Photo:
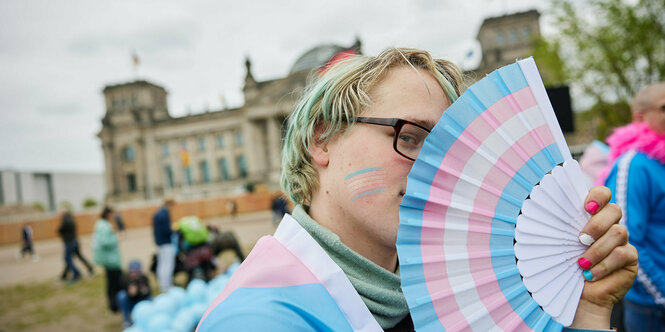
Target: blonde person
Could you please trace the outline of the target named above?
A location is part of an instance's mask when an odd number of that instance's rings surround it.
[[[119,250],[117,237],[109,221],[112,220],[113,212],[110,207],[104,207],[99,219],[94,226],[93,239],[92,243],[93,247],[94,263],[100,265],[105,268],[106,282],[106,293],[110,310],[114,312],[118,311],[118,306],[116,296],[122,287],[122,273],[121,268],[122,264]]]
[[[334,66],[310,85],[290,116],[284,144],[282,168],[282,188],[296,204],[292,213],[285,216],[274,235],[262,238],[203,317],[198,327],[199,332],[217,331],[222,329],[252,331],[283,331],[414,330],[408,307],[401,289],[396,244],[399,206],[406,189],[407,177],[424,137],[462,92],[462,74],[458,67],[448,61],[434,58],[425,50],[391,48],[376,56],[354,56]],[[616,206],[609,203],[610,191],[602,187],[592,189],[586,200],[599,206],[584,231],[597,240],[583,256],[593,264],[591,271],[595,277],[584,289],[573,327],[607,330],[612,306],[627,290],[635,277],[637,256],[633,247],[628,244],[625,229],[616,225],[621,214]],[[360,192],[349,186],[349,179],[362,174],[373,174],[376,188]]]

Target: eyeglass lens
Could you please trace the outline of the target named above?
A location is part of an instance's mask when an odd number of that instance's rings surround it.
[[[396,146],[397,151],[409,158],[416,159],[421,148],[428,133],[427,131],[417,126],[407,123],[405,123],[402,127],[396,139]]]

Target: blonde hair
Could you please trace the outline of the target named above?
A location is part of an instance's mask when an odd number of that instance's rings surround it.
[[[282,167],[281,182],[282,190],[297,204],[308,204],[314,191],[318,188],[319,183],[316,171],[312,163],[309,148],[309,143],[318,140],[328,141],[341,130],[353,125],[353,119],[371,105],[370,92],[386,75],[391,68],[405,65],[427,71],[435,77],[451,103],[455,101],[461,93],[463,82],[462,71],[452,62],[441,59],[435,59],[426,51],[408,48],[391,48],[382,52],[377,56],[353,56],[334,65],[321,76],[310,83],[297,103],[295,109],[289,116],[282,155]],[[315,138],[317,127],[321,127],[324,131]]]

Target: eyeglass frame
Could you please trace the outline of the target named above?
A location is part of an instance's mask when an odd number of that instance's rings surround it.
[[[397,148],[397,142],[399,134],[405,124],[413,125],[420,128],[424,130],[429,134],[432,131],[419,124],[406,120],[399,118],[388,118],[366,117],[356,117],[354,118],[350,118],[346,121],[351,122],[370,124],[384,126],[388,126],[393,127],[394,131],[393,146],[394,150],[400,155],[408,160],[415,161],[415,159],[407,156],[401,152]]]

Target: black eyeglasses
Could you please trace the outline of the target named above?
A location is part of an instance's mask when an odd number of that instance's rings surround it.
[[[415,161],[423,144],[425,139],[430,132],[430,130],[418,124],[402,119],[394,118],[357,117],[348,120],[362,123],[393,127],[394,133],[393,148],[398,154],[412,161]]]

